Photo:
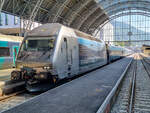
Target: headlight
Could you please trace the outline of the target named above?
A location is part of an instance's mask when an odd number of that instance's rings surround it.
[[[41,72],[41,73],[34,75],[34,78],[38,80],[46,80],[48,77],[47,73],[45,73]]]
[[[40,78],[46,78],[44,74],[41,73],[40,76]]]
[[[44,66],[43,69],[49,70],[51,68],[48,66]]]

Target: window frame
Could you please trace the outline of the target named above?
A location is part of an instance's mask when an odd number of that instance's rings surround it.
[[[17,25],[18,24],[18,20],[19,20],[17,16],[14,16],[14,25]]]
[[[3,24],[2,13],[0,13],[0,26],[4,25]]]
[[[1,56],[1,53],[0,56],[1,57],[7,57],[11,57],[10,50],[10,48],[8,47],[0,47],[0,49],[8,49],[7,54],[7,55],[8,56],[4,55]]]
[[[8,25],[8,14],[5,14],[5,25]]]

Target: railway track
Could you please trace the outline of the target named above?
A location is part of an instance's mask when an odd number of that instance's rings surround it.
[[[8,99],[14,96],[21,94],[25,92],[25,90],[21,90],[23,91],[20,91],[7,95],[0,96],[0,101],[2,101],[6,99]]]
[[[129,106],[130,101],[132,86],[133,80],[133,76],[130,75],[133,75],[135,72],[135,67],[137,62],[136,61],[136,56],[135,54],[134,61],[133,59],[132,63],[129,68],[122,82],[122,87],[121,85],[120,91],[118,95],[117,99],[114,104],[111,110],[111,113],[127,113],[129,112],[129,108],[130,104]]]
[[[0,112],[7,110],[10,108],[14,107],[22,103],[23,103],[28,100],[40,94],[36,93],[37,94],[31,94],[27,92],[24,90],[8,95],[5,95],[0,97]]]
[[[115,103],[111,111],[111,113],[150,113],[150,74],[149,72],[150,68],[150,64],[143,59],[142,61],[142,57],[138,55],[136,55],[134,61],[131,66],[123,82],[123,84],[121,90]]]
[[[1,97],[0,98],[0,112],[1,112],[8,109],[13,107],[26,101],[32,98],[37,95],[39,94],[30,94],[28,93],[24,90],[8,95],[5,95]],[[58,87],[58,86],[68,82],[77,78],[83,75],[80,75],[76,77],[72,77],[74,78],[68,80],[64,80],[59,83],[54,87],[52,88]],[[91,71],[97,70],[95,69]],[[97,68],[98,69],[101,67]]]
[[[145,71],[142,73],[140,74],[143,76],[136,75],[139,76],[138,78],[137,76],[136,87],[136,92],[134,108],[133,109],[135,113],[150,113],[150,60],[146,59],[141,55],[140,56],[142,60],[141,61],[143,65],[143,67]]]

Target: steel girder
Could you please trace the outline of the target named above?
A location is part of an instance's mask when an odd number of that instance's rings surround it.
[[[46,3],[36,5],[38,2],[38,0],[0,0],[5,2],[3,6],[3,11],[5,11],[28,19],[33,18],[30,20],[34,21],[34,20],[42,22],[40,23],[55,22],[59,22],[63,24],[66,22],[66,25],[70,26],[74,28],[79,29],[85,32],[94,31],[90,29],[95,29],[100,23],[97,22],[102,22],[106,20],[113,15],[121,11],[129,9],[137,9],[146,11],[150,11],[150,1],[148,0],[81,0],[44,0],[42,1]],[[58,21],[61,17],[63,21]],[[93,2],[96,4],[91,4],[91,2]],[[71,3],[70,7],[67,6]],[[87,6],[90,4],[92,6]],[[71,2],[74,1],[73,3]]]
[[[98,2],[96,3],[98,3],[105,9],[115,4],[119,4],[117,6],[122,3],[127,3],[128,4],[130,2],[139,3],[146,4],[150,2],[149,0],[98,0]]]
[[[4,11],[17,15],[18,15],[23,18],[28,19],[34,21],[39,21],[43,23],[52,22],[61,22],[63,25],[65,20],[68,26],[72,25],[74,26],[79,24],[74,24],[74,21],[79,20],[81,19],[82,21],[80,23],[78,28],[80,28],[86,19],[87,20],[98,8],[98,4],[96,4],[95,0],[83,0],[81,1],[77,0],[73,0],[75,1],[71,7],[66,6],[73,1],[71,0],[43,0],[44,2],[47,1],[47,3],[48,4],[42,4],[41,2],[40,6],[38,0],[5,0],[4,8],[3,12]],[[93,2],[97,5],[94,5],[90,7],[91,8],[87,7],[91,2]],[[66,8],[68,9],[67,13],[64,13],[62,17],[62,14]],[[52,2],[54,4],[49,7],[49,4],[48,2]],[[58,21],[58,18],[62,18],[63,20],[63,21]],[[97,7],[95,8],[94,6],[95,6]],[[27,26],[29,26],[28,24]],[[69,16],[70,15],[72,16]]]
[[[80,28],[80,30],[84,32],[88,31],[88,30],[93,23],[99,18],[102,18],[100,17],[105,15],[106,16],[104,12],[102,10],[98,9],[85,21],[84,22]]]
[[[51,8],[49,13],[51,13],[51,15],[48,20],[48,22],[56,22],[58,18],[64,10],[67,5],[71,0],[58,0],[52,8],[52,10]]]
[[[38,12],[39,8],[40,5],[41,7],[41,5],[43,1],[44,0],[38,0],[31,13],[29,19],[28,23],[25,29],[30,30],[31,28],[32,22],[34,22],[34,20]]]
[[[119,17],[129,15],[141,15],[145,16],[150,17],[150,11],[149,13],[147,12],[138,12],[140,11],[134,12],[129,12],[131,11],[127,12],[123,13],[123,12],[112,16],[108,18],[110,19],[108,20],[107,20],[102,24],[101,25],[97,30],[97,31],[94,35],[93,33],[94,37],[96,37],[98,33],[103,27],[104,26],[109,22]]]
[[[106,14],[103,14],[103,15],[96,19],[93,23],[94,24],[90,24],[92,25],[88,27],[90,28],[86,30],[88,31],[86,31],[87,33],[92,35],[94,32],[99,26],[100,25],[105,22],[105,21],[109,19],[109,18],[104,15]]]
[[[9,14],[20,15],[23,10],[25,5],[27,4],[23,3],[23,1],[15,0],[5,0],[4,6],[3,7],[3,11],[5,11],[11,13]]]
[[[75,18],[82,9],[86,7],[86,5],[90,3],[92,0],[80,0],[82,1],[78,1],[69,11],[64,18],[65,19],[67,20],[67,23],[70,27],[70,25]],[[81,14],[80,17],[81,19]]]
[[[2,9],[3,8],[4,2],[6,0],[0,0],[0,14]]]
[[[146,11],[150,11],[150,6],[149,8],[150,4],[150,1],[146,0],[141,1],[139,0],[131,0],[133,1],[129,0],[120,0],[120,2],[118,1],[117,3],[116,0],[113,0],[111,4],[108,5],[107,2],[108,4],[108,0],[105,0],[105,2],[103,1],[98,4],[102,5],[103,9],[108,13],[106,14],[113,15],[118,12],[121,12],[118,10],[123,9],[127,9],[134,8],[138,9],[139,7],[140,10],[145,8],[149,9]],[[117,10],[115,11],[117,12],[112,13],[111,14],[112,10]]]
[[[29,19],[31,13],[35,6],[36,6],[37,0],[5,0],[4,6],[3,9],[4,12],[7,12],[14,15],[19,15],[17,16],[23,17]],[[46,11],[44,10],[46,9],[44,9],[39,6],[38,5],[39,9]]]
[[[150,6],[149,8],[150,4],[150,1],[148,0],[138,1],[140,0],[131,0],[133,1],[129,0],[102,0],[98,2],[100,3],[99,4],[103,7],[103,9],[109,17],[109,18],[119,12],[132,9],[147,11],[149,11],[150,13]],[[96,30],[98,27],[99,26],[100,26],[101,23],[99,23],[95,21],[94,23],[93,21],[94,24],[91,25],[95,26]],[[94,32],[94,31],[92,26],[89,28],[93,30],[89,31],[86,31],[91,34]],[[97,26],[93,25],[95,24],[95,22],[98,26]],[[102,18],[99,18],[100,22]],[[105,19],[104,22],[107,20],[109,19]]]
[[[66,6],[73,1],[71,0],[43,0],[44,2],[47,1],[47,3],[48,4],[42,4],[42,1],[41,3],[37,0],[5,0],[4,9],[2,10],[13,14],[18,15],[22,18],[31,20],[32,21],[39,21],[43,23],[52,22],[61,22],[63,25],[65,20],[68,26],[74,25],[73,26],[79,25],[78,24],[74,24],[75,21],[80,19],[82,20],[80,23],[78,28],[80,28],[86,19],[87,20],[98,8],[98,4],[96,4],[95,0],[83,0],[81,1],[77,0],[73,0],[75,1],[71,7]],[[94,5],[89,8],[89,6],[88,5],[92,2],[93,2],[97,5]],[[27,28],[29,29],[31,25],[32,24],[27,24],[26,27]],[[48,2],[52,2],[54,4],[49,7],[49,4]],[[62,18],[64,20],[62,21],[58,21],[58,18]],[[64,13],[65,12],[63,11],[67,9],[68,10],[67,13]],[[64,12],[63,17],[62,14]],[[97,7],[94,7],[95,6]],[[72,16],[69,16],[70,15]]]
[[[100,8],[98,4],[93,4],[95,5],[92,5],[86,10],[82,13],[82,17],[84,18],[77,17],[72,23],[71,27],[78,29],[80,29],[80,28],[85,21],[99,8]]]
[[[149,8],[137,7],[133,7],[135,8],[131,7],[125,8],[127,7],[123,8],[117,9],[111,11],[111,12],[108,13],[109,17],[110,17],[118,13],[119,12],[131,10],[140,10],[144,11],[149,12],[148,10],[150,10]]]

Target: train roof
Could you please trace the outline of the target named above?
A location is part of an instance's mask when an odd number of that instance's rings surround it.
[[[6,35],[0,34],[0,41],[4,41],[17,42],[22,42],[23,38],[24,37],[16,36]]]
[[[58,23],[46,23],[48,24],[44,24],[36,28],[29,32],[28,33],[27,35],[33,37],[31,36],[35,37],[33,36],[40,36],[38,37],[43,36],[50,36],[57,35],[62,27],[62,26],[65,27],[70,28],[68,27]],[[91,40],[100,41],[102,40],[98,39],[97,39],[90,35],[75,29],[71,28],[69,29],[73,29],[76,35],[80,37],[86,38]],[[50,30],[51,29],[53,30]]]
[[[75,32],[77,36],[86,38],[90,40],[93,40],[101,42],[101,40],[93,37],[93,36],[90,35],[75,29],[74,28],[74,32]]]
[[[147,45],[143,44],[142,47],[143,51],[145,49],[149,49],[150,47],[150,45]]]
[[[58,23],[47,23],[49,24],[44,24],[36,28],[35,28],[27,33],[27,35],[33,37],[31,36],[35,37],[33,36],[40,36],[38,37],[43,36],[49,36],[56,35],[60,30],[62,25]]]

